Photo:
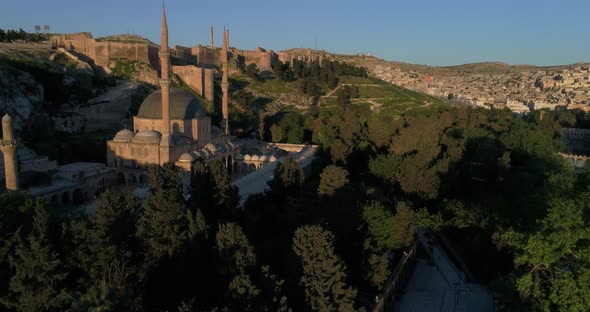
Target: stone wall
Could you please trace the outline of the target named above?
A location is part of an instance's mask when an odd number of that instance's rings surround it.
[[[93,60],[96,65],[104,67],[108,67],[111,60],[116,59],[126,59],[139,61],[156,66],[159,64],[157,52],[159,47],[149,43],[129,42],[123,42],[103,40],[95,40],[90,33],[76,33],[74,34],[67,34],[51,35],[50,42],[55,45],[83,54]]]
[[[198,67],[189,65],[190,66],[172,66],[172,70],[174,74],[178,75],[182,81],[194,90],[201,96],[207,99],[208,101],[213,102],[214,98],[214,78],[213,80],[214,73],[213,69],[203,68]]]
[[[237,57],[240,62],[246,66],[253,63],[257,65],[260,70],[268,70],[272,69],[272,64],[278,60],[278,55],[272,51],[266,51],[262,49],[257,50],[253,51],[241,50],[232,49],[232,51]]]
[[[191,54],[197,58],[197,64],[200,66],[220,66],[220,49],[201,46],[191,47]]]

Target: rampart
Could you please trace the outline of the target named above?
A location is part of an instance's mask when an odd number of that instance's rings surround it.
[[[194,90],[201,96],[212,102],[214,101],[214,70],[212,69],[196,67],[196,66],[189,65],[187,66],[172,66],[172,70],[174,74],[178,75],[182,80],[185,83]]]
[[[111,60],[122,59],[128,59],[148,63],[155,67],[159,66],[158,55],[158,47],[150,42],[137,40],[133,41],[118,40],[106,38],[107,39],[94,39],[90,33],[76,33],[74,34],[60,34],[50,36],[50,42],[55,46],[60,47],[83,54],[93,60],[96,65],[104,67],[109,67]]]

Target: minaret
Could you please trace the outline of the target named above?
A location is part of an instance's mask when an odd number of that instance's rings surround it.
[[[221,85],[222,89],[222,124],[221,126],[225,133],[225,134],[229,134],[228,113],[228,94],[229,90],[228,71],[228,56],[229,38],[229,34],[227,30],[224,30],[224,37],[221,55],[222,77],[222,81]]]
[[[1,120],[2,124],[3,136],[2,140],[0,140],[0,149],[4,155],[5,178],[6,182],[6,189],[9,191],[15,191],[19,190],[18,175],[17,156],[16,158],[17,141],[13,138],[12,119],[7,113]]]
[[[170,129],[170,83],[171,85],[170,76],[170,51],[168,45],[168,31],[165,7],[163,5],[161,28],[161,45],[159,54],[161,69],[161,78],[159,82],[161,89],[162,121],[162,136],[160,144],[160,162],[163,163],[170,161],[170,148],[173,144],[172,143]]]
[[[214,30],[213,26],[211,26],[210,31],[210,48],[214,49]]]

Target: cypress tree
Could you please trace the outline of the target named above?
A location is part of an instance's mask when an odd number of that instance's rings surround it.
[[[292,247],[299,260],[303,274],[299,283],[304,287],[306,302],[309,308],[313,311],[354,311],[353,306],[357,291],[346,285],[346,266],[335,253],[333,245],[334,237],[332,233],[317,225],[303,226],[296,230]]]
[[[167,163],[160,167],[151,167],[149,173],[151,191],[144,203],[144,206],[138,221],[137,235],[142,241],[145,247],[146,259],[148,266],[161,257],[165,255],[171,257],[179,251],[188,240],[187,222],[186,215],[182,202],[182,195],[179,183],[177,168],[171,163]]]
[[[13,308],[17,311],[30,312],[63,310],[71,299],[65,288],[64,281],[67,275],[59,255],[49,240],[49,217],[44,202],[40,199],[35,202],[35,215],[33,221],[33,229],[27,237],[23,237],[20,231],[15,234],[16,243],[14,252],[9,255],[9,263],[14,272],[10,282],[8,298],[3,298],[2,303],[8,307]]]

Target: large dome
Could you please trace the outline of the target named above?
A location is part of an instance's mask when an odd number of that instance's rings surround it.
[[[195,118],[207,116],[207,112],[197,98],[188,91],[183,89],[171,88],[170,91],[170,119],[176,119],[189,120]],[[161,94],[161,90],[157,90],[150,94],[143,102],[138,112],[137,117],[141,118],[158,119],[162,119]]]

